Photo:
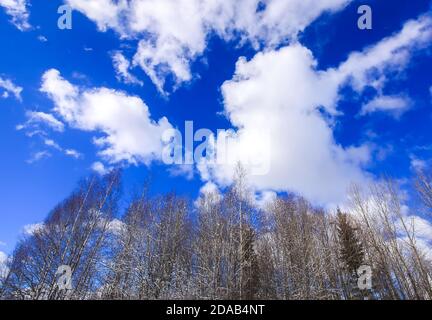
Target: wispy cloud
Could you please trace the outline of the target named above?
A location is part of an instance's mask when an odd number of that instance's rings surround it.
[[[0,89],[4,90],[2,94],[0,95],[4,98],[8,98],[9,94],[13,94],[17,100],[21,101],[22,100],[21,96],[22,88],[16,85],[9,79],[5,79],[1,77],[0,78]]]
[[[31,128],[33,129],[40,124],[43,124],[54,130],[59,132],[63,132],[64,130],[64,124],[56,118],[51,114],[43,112],[29,111],[27,111],[26,114],[27,121],[23,124],[18,125],[16,128],[18,130],[28,129]]]
[[[11,17],[11,21],[18,29],[22,31],[29,30],[31,26],[28,20],[30,15],[28,9],[29,4],[27,0],[0,0],[0,6],[4,8],[7,14]]]
[[[79,152],[77,150],[71,149],[65,149],[58,144],[58,143],[51,139],[44,139],[44,144],[47,146],[59,151],[63,153],[67,156],[77,159],[78,159],[84,156]]]
[[[392,115],[396,118],[398,118],[404,113],[409,110],[413,103],[411,99],[405,96],[378,96],[373,99],[364,105],[361,110],[360,115],[364,115],[369,114],[376,112],[386,112]]]
[[[65,155],[69,156],[73,158],[78,159],[84,156],[79,152],[73,149],[67,149],[65,150],[64,151]]]
[[[115,52],[112,56],[113,63],[116,74],[116,77],[118,81],[123,82],[127,84],[133,84],[142,86],[143,82],[138,79],[133,75],[129,72],[130,66],[130,62],[124,56],[121,52]]]
[[[36,38],[41,42],[46,42],[49,40],[45,37],[46,36],[40,35]]]
[[[48,158],[52,156],[48,151],[41,151],[34,153],[31,157],[31,158],[26,161],[28,164],[32,164],[37,162],[43,159],[44,159]]]

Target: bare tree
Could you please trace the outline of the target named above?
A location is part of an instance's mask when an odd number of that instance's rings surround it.
[[[2,295],[7,298],[34,299],[85,299],[98,285],[96,281],[97,266],[101,259],[100,255],[111,219],[116,210],[119,182],[119,172],[114,172],[102,178],[95,176],[83,182],[78,190],[53,210],[45,221],[42,227],[37,230],[29,237],[24,238],[18,245],[13,255],[9,274],[5,282]],[[59,290],[57,272],[59,267],[64,265],[70,267],[72,274],[73,286],[71,290]]]
[[[292,194],[279,196],[264,208],[257,208],[243,168],[238,165],[233,184],[222,191],[202,194],[196,202],[172,193],[158,196],[150,196],[149,188],[128,202],[123,215],[118,205],[120,194],[120,173],[116,171],[104,177],[94,176],[82,182],[75,192],[52,211],[44,222],[31,236],[24,237],[17,246],[7,266],[9,271],[0,285],[0,298],[5,299],[360,299],[432,299],[432,268],[430,259],[423,248],[418,229],[420,210],[425,218],[430,217],[432,206],[432,184],[429,176],[420,172],[416,181],[419,203],[418,208],[404,206],[403,199],[396,185],[390,180],[383,180],[366,191],[354,186],[350,195],[351,205],[336,214],[314,206],[300,196]],[[359,291],[357,269],[362,265],[370,266],[373,272],[371,290]],[[72,288],[66,291],[59,287],[58,267],[68,265],[72,272]]]
[[[189,295],[187,282],[190,278],[191,266],[191,227],[188,215],[188,205],[186,200],[179,198],[173,194],[153,199],[149,199],[145,196],[132,202],[123,220],[124,228],[114,245],[116,246],[114,257],[110,264],[110,269],[107,280],[102,291],[102,298],[119,299],[140,299],[179,298]]]

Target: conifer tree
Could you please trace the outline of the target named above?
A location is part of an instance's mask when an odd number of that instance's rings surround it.
[[[346,270],[348,279],[347,281],[348,289],[348,298],[353,299],[362,297],[357,285],[358,277],[357,272],[364,262],[364,250],[361,242],[357,235],[356,228],[352,226],[346,213],[342,213],[338,208],[337,215],[337,230],[340,246],[340,258]]]

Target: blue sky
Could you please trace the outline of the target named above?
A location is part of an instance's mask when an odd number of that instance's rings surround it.
[[[0,56],[0,151],[0,251],[11,252],[24,227],[42,221],[52,207],[69,194],[79,180],[98,168],[125,167],[125,186],[137,186],[151,176],[153,192],[159,193],[173,190],[196,198],[201,187],[222,188],[229,183],[232,167],[203,166],[183,167],[184,173],[161,162],[159,133],[168,127],[183,130],[185,121],[194,121],[194,128],[238,130],[235,147],[242,152],[266,143],[254,140],[256,130],[269,130],[273,148],[270,159],[271,171],[268,175],[250,178],[258,197],[277,192],[297,191],[319,205],[337,204],[350,181],[366,184],[388,174],[402,181],[412,176],[413,168],[427,165],[432,155],[430,126],[432,114],[432,29],[430,0],[406,1],[356,1],[342,0],[305,2],[295,12],[289,4],[300,1],[266,1],[249,12],[244,12],[254,0],[234,1],[221,7],[227,12],[222,16],[209,4],[199,10],[183,1],[165,1],[165,6],[152,6],[151,1],[100,1],[101,6],[89,6],[84,0],[18,1],[0,1],[0,37],[3,41]],[[72,30],[59,30],[57,8],[65,2],[73,7]],[[363,4],[371,5],[373,15],[373,30],[359,30],[357,8]],[[94,116],[87,114],[88,109],[99,112],[106,101],[113,101],[112,114]],[[129,68],[116,70],[115,55],[130,63]],[[150,150],[145,143],[136,143],[143,137],[135,133],[152,136]],[[138,113],[143,124],[130,125],[123,119],[135,120]],[[103,146],[95,144],[95,138],[109,138]],[[147,107],[150,114],[140,112]],[[125,117],[116,123],[119,114]],[[166,11],[179,15],[174,18]],[[142,7],[131,7],[141,2]]]

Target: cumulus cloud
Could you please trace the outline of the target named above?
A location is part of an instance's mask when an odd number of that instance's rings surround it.
[[[295,191],[318,204],[336,204],[343,201],[347,190],[352,183],[364,184],[369,182],[370,178],[364,168],[370,158],[370,151],[368,145],[342,147],[336,142],[333,135],[332,122],[340,112],[337,108],[340,87],[350,85],[360,92],[367,86],[371,85],[394,69],[403,69],[413,51],[429,45],[432,37],[432,22],[430,17],[422,16],[418,20],[408,21],[400,32],[360,52],[352,53],[347,60],[335,68],[320,71],[316,69],[317,64],[311,52],[300,44],[293,44],[280,49],[257,54],[252,60],[239,59],[233,79],[224,83],[222,90],[224,98],[225,113],[237,131],[227,153],[238,155],[238,160],[245,162],[245,154],[253,150],[269,155],[269,172],[261,175],[252,175],[250,180],[256,190]],[[232,180],[235,164],[221,165],[203,162],[198,167],[203,180],[215,181],[219,184],[229,184]],[[324,116],[323,111],[329,114]]]
[[[152,120],[147,106],[139,97],[130,96],[123,92],[105,88],[98,88],[86,89],[75,86],[66,80],[62,78],[58,70],[52,69],[44,73],[41,91],[47,94],[54,103],[54,112],[72,127],[85,131],[102,133],[94,137],[93,142],[101,149],[99,153],[103,158],[112,163],[116,163],[124,161],[135,164],[140,163],[148,164],[152,161],[161,157],[163,146],[162,133],[172,127],[168,120],[164,117],[157,121]]]
[[[19,30],[23,31],[27,30],[31,28],[31,26],[28,21],[29,15],[28,8],[29,4],[27,0],[0,0],[0,6],[4,8],[7,14],[11,17],[11,21]]]
[[[269,173],[262,175],[251,175],[250,180],[256,189],[298,192],[316,203],[328,203],[340,201],[350,183],[355,182],[363,183],[366,179],[365,174],[359,166],[369,158],[369,149],[364,146],[357,148],[344,148],[336,143],[333,137],[332,130],[317,108],[321,106],[328,106],[331,112],[336,102],[338,90],[335,84],[327,81],[324,73],[316,72],[314,68],[316,64],[310,51],[298,44],[276,51],[258,54],[250,61],[239,59],[234,79],[225,83],[222,88],[225,105],[225,111],[232,124],[237,128],[236,143],[231,144],[231,148],[241,152],[266,147],[270,152]],[[230,165],[215,165],[210,169],[212,178],[221,183],[230,183],[236,166]],[[326,188],[322,188],[323,181],[328,181]],[[265,139],[265,131],[270,139]],[[227,153],[235,152],[228,149]]]
[[[0,78],[0,89],[3,89],[2,97],[4,98],[8,98],[9,96],[9,94],[13,94],[17,100],[21,101],[21,93],[23,89],[21,87],[17,86],[9,79],[5,79],[1,77]]]
[[[248,41],[258,48],[267,48],[247,62],[245,58],[238,59],[234,78],[222,86],[225,113],[236,130],[231,136],[233,142],[228,147],[227,153],[236,155],[234,160],[249,160],[263,154],[270,159],[267,174],[255,175],[251,178],[255,190],[295,191],[318,203],[339,203],[351,182],[365,183],[370,179],[364,168],[371,156],[368,145],[352,146],[341,146],[334,140],[332,125],[338,114],[339,89],[346,84],[361,93],[366,86],[374,87],[379,95],[362,111],[366,113],[389,107],[390,96],[383,96],[381,90],[386,83],[389,72],[399,72],[409,62],[412,52],[429,46],[432,38],[432,21],[429,15],[407,22],[401,31],[360,52],[354,52],[339,66],[326,70],[317,70],[317,62],[310,51],[295,41],[296,35],[324,11],[340,9],[349,2],[340,0],[316,1],[297,1],[269,0],[263,3],[253,0],[228,1],[208,0],[153,1],[149,0],[92,1],[68,0],[69,4],[97,23],[99,30],[115,29],[122,38],[140,39],[132,64],[121,54],[117,56],[116,70],[123,79],[128,77],[130,66],[140,65],[162,92],[167,77],[172,76],[177,85],[192,79],[190,64],[205,51],[209,34],[215,34],[226,40],[240,39],[240,43]],[[165,117],[156,122],[151,119],[148,108],[141,99],[107,88],[80,88],[63,79],[57,70],[49,70],[44,74],[42,89],[55,103],[54,113],[71,126],[82,130],[102,133],[103,137],[96,137],[93,142],[101,148],[100,153],[107,162],[148,163],[161,155],[161,133],[172,126]],[[197,166],[203,180],[216,182],[221,185],[230,183],[233,175],[233,164],[210,164],[203,161]],[[291,44],[279,49],[273,49],[289,40]],[[282,14],[292,15],[291,19],[279,19]],[[321,181],[329,181],[328,187],[323,189]],[[94,167],[104,171],[102,162]],[[396,109],[403,109],[400,103]]]
[[[240,0],[234,1],[216,0],[68,0],[69,4],[95,22],[101,32],[112,28],[123,38],[136,38],[140,39],[136,54],[133,63],[142,67],[158,88],[163,92],[166,78],[172,76],[176,85],[192,80],[193,76],[190,69],[190,64],[205,51],[209,35],[215,34],[228,41],[237,38],[243,43],[247,41],[256,47],[274,47],[296,37],[298,33],[324,12],[339,10],[348,4],[352,0],[328,0],[324,1],[304,0],[268,0],[264,1],[256,0]]]
[[[397,118],[398,118],[411,107],[412,103],[411,99],[407,97],[403,96],[378,96],[373,99],[364,105],[363,105],[361,110],[360,115],[370,114],[378,111],[390,113]]]
[[[130,61],[125,58],[123,54],[119,52],[115,52],[112,56],[113,64],[115,69],[117,80],[123,82],[127,84],[134,84],[142,86],[143,82],[138,79],[133,75],[129,72],[130,66]]]

